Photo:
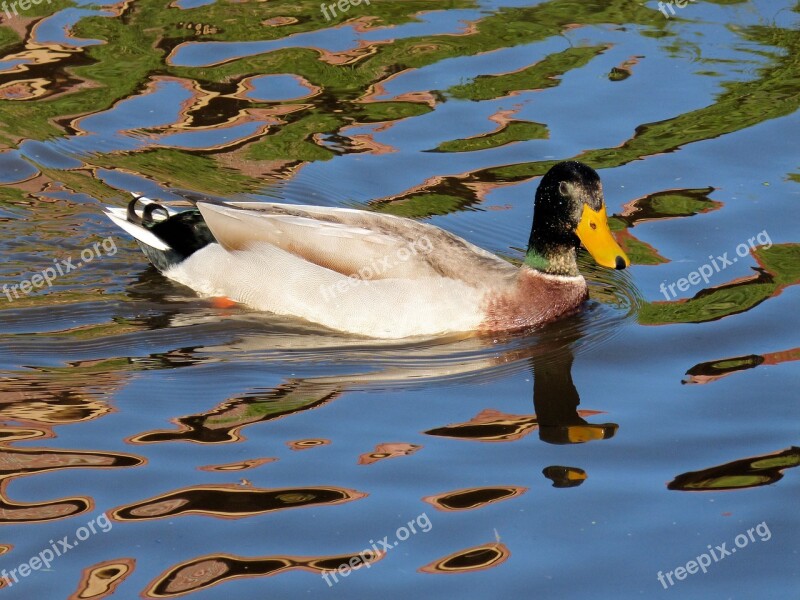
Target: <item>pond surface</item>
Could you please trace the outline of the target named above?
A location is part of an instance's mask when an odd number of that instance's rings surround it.
[[[797,316],[800,278],[800,3],[718,0],[677,5],[623,1],[377,0],[320,6],[319,1],[223,2],[142,0],[99,5],[50,0],[4,15],[0,33],[0,250],[0,443],[0,566],[7,598],[317,598],[791,598],[798,590],[800,461]],[[168,202],[182,189],[234,198],[356,207],[426,220],[516,262],[524,255],[537,183],[552,163],[575,158],[596,167],[603,179],[611,226],[634,263],[627,272],[611,272],[580,256],[592,296],[580,314],[533,331],[499,336],[381,342],[345,337],[302,322],[204,300],[150,268],[133,240],[104,217],[102,205],[125,206],[132,190]]]

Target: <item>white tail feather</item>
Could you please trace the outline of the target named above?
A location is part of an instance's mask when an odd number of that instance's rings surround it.
[[[112,222],[130,234],[136,239],[149,246],[162,251],[168,251],[173,249],[150,231],[141,226],[127,220],[127,213],[126,209],[114,207],[105,207],[105,213]]]

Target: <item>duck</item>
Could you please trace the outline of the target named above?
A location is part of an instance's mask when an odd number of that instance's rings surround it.
[[[525,258],[518,266],[432,224],[398,216],[350,208],[232,200],[185,194],[192,204],[184,211],[135,194],[126,208],[106,206],[107,217],[136,240],[146,257],[166,277],[190,288],[203,297],[222,299],[260,311],[298,318],[344,334],[384,339],[455,334],[479,334],[536,327],[578,311],[588,297],[588,285],[578,269],[576,250],[582,245],[600,266],[624,270],[631,262],[610,231],[601,179],[594,169],[576,160],[554,164],[541,179],[535,195],[532,225]]]

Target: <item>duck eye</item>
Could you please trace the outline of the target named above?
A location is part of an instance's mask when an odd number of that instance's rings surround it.
[[[590,222],[590,227],[592,230],[596,230],[597,226],[596,223],[592,222]]]
[[[559,190],[560,194],[564,196],[568,196],[569,194],[567,183],[563,181],[559,183]]]

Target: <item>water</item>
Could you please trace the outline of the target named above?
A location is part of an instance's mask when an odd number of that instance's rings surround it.
[[[797,590],[798,522],[792,509],[798,493],[797,327],[800,63],[799,5],[788,2],[692,2],[665,18],[656,2],[366,1],[327,21],[317,2],[160,3],[143,0],[127,5],[36,4],[0,27],[0,218],[3,222],[0,309],[1,562],[9,598],[191,597],[196,598],[536,597],[547,598],[790,598]],[[123,206],[132,190],[170,201],[175,187],[231,197],[357,207],[424,219],[512,260],[520,260],[528,234],[537,179],[556,161],[574,157],[599,169],[613,228],[634,263],[627,272],[609,272],[579,257],[592,295],[582,313],[535,331],[498,336],[381,342],[350,338],[296,320],[213,304],[148,267],[136,244],[102,215],[101,205]]]

